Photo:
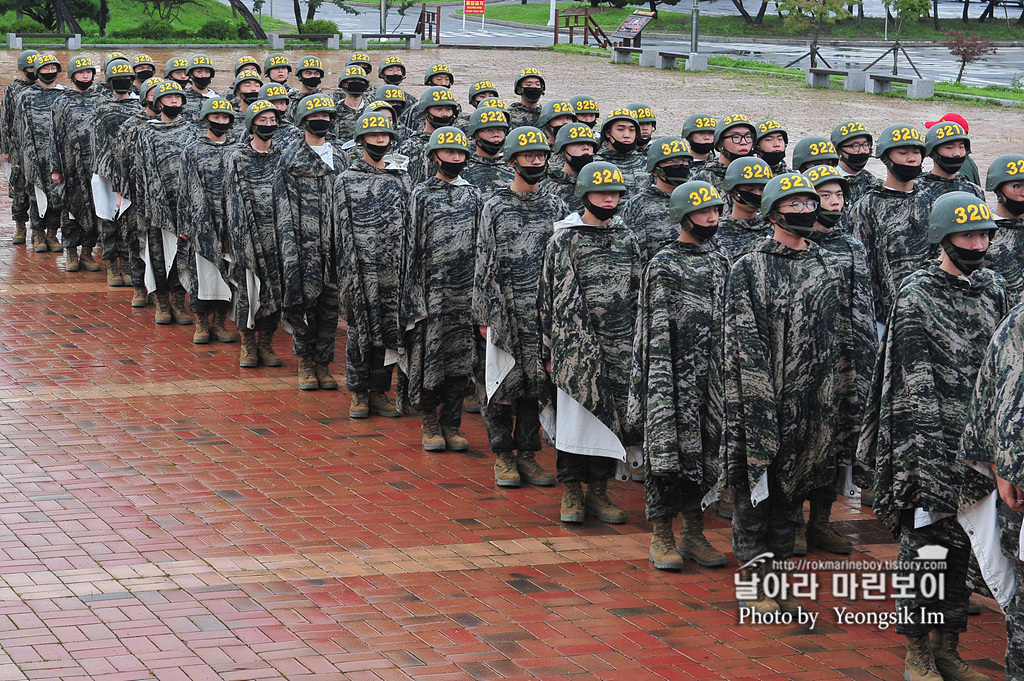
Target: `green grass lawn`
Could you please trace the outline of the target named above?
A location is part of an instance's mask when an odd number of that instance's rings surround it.
[[[942,31],[936,33],[930,19],[904,26],[900,37],[906,39],[942,39],[946,30],[956,30],[970,34],[978,34],[990,39],[1024,39],[1024,26],[1014,24],[1016,17],[1012,17],[1009,24],[1004,20],[989,21],[983,24],[973,21],[966,26],[958,20],[942,19]],[[741,16],[701,16],[700,21],[700,32],[707,35],[775,37],[811,37],[811,31],[798,31],[786,26],[778,15],[766,15],[762,25],[747,24]],[[508,5],[487,6],[486,18],[538,25],[547,25],[550,9],[546,4]],[[859,22],[855,19],[846,20],[828,27],[821,37],[831,39],[857,38],[864,39],[882,39],[885,34],[884,18],[866,18]],[[645,28],[650,32],[672,32],[689,33],[691,19],[690,15],[664,11]],[[613,30],[638,7],[623,8],[600,8],[592,15],[604,30]],[[561,10],[579,7],[577,2],[560,2],[557,7]],[[889,39],[894,38],[890,22]]]

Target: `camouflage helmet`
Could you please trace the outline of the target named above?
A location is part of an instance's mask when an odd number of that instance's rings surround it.
[[[810,163],[812,166],[837,164],[839,160],[835,147],[829,139],[821,136],[811,136],[801,139],[794,148],[793,157],[793,163],[794,171],[802,172],[803,165]]]
[[[211,97],[205,99],[199,111],[198,119],[201,123],[209,114],[219,113],[228,115],[234,121],[236,114],[235,109],[229,101],[221,97]]]
[[[577,119],[574,108],[568,101],[560,100],[550,100],[543,104],[538,115],[536,127],[543,129],[553,120],[558,117],[567,116],[571,118],[574,123]]]
[[[581,114],[593,114],[598,117],[600,114],[599,104],[595,98],[589,95],[582,94],[572,97],[569,101],[572,105],[577,116]]]
[[[364,52],[354,52],[349,57],[345,66],[358,65],[363,69],[365,74],[368,75],[373,72],[372,62],[370,56]]]
[[[869,146],[873,144],[873,136],[867,130],[863,123],[859,121],[852,120],[839,123],[833,130],[831,134],[830,139],[834,146],[838,149],[843,145],[853,139],[861,137],[867,137]]]
[[[302,71],[309,70],[314,70],[319,72],[322,79],[326,74],[322,60],[318,57],[314,55],[306,55],[299,60],[299,64],[296,70],[300,75]]]
[[[51,65],[56,65],[58,73],[64,69],[54,54],[39,54],[36,58],[33,67],[34,71],[38,74],[39,69],[44,66]]]
[[[640,134],[640,125],[633,113],[629,108],[623,108],[619,107],[610,111],[607,117],[603,122],[601,128],[601,136],[604,137],[612,124],[619,120],[631,122],[634,126],[638,139]]]
[[[107,53],[104,58],[103,63],[104,69],[106,65],[111,61],[119,59],[122,60],[130,60],[127,54],[121,51],[112,51],[114,52]]]
[[[164,71],[164,79],[170,78],[170,74],[176,71],[186,71],[189,65],[189,60],[182,57],[172,57],[166,61]]]
[[[501,110],[496,108],[485,106],[481,106],[472,112],[467,130],[469,136],[471,137],[481,130],[489,128],[502,128],[508,132],[510,126],[506,114]]]
[[[546,83],[538,68],[527,67],[522,69],[521,69],[514,83],[514,93],[518,95],[522,95],[522,90],[521,83],[528,78],[537,78],[541,83],[542,91],[546,89]]]
[[[235,75],[244,70],[251,70],[262,74],[262,67],[257,59],[250,55],[243,55],[236,60],[234,71]]]
[[[369,86],[369,79],[365,70],[360,64],[348,64],[339,76],[339,85],[348,80],[355,80],[364,82]]]
[[[770,135],[778,133],[782,136],[784,142],[787,146],[789,142],[788,132],[778,121],[771,119],[766,119],[760,121],[755,124],[756,131],[755,140],[755,147],[764,138]]]
[[[192,72],[198,68],[208,68],[211,72],[211,76],[216,76],[216,70],[211,59],[207,55],[197,54],[190,58],[186,72],[191,78]]]
[[[158,76],[154,76],[144,81],[139,88],[139,94],[140,100],[144,105],[146,104],[148,93],[155,87],[166,80]]]
[[[71,77],[77,73],[90,70],[95,74],[97,69],[92,59],[88,57],[75,57],[69,61],[67,73],[68,77]]]
[[[428,68],[425,74],[423,84],[426,86],[432,86],[431,78],[439,74],[447,74],[451,80],[450,85],[454,85],[455,81],[453,73],[447,64],[443,63],[435,63]]]
[[[20,53],[18,59],[18,71],[25,71],[29,69],[34,70],[34,63],[37,57],[40,53],[37,50],[29,49]]]
[[[336,117],[337,113],[335,103],[331,97],[323,93],[315,93],[302,98],[299,102],[294,118],[294,122],[296,126],[301,126],[304,120],[310,115],[316,113],[327,113],[332,120]]]
[[[727,168],[722,185],[722,190],[727,192],[735,190],[738,185],[759,185],[763,187],[775,176],[768,163],[758,157],[744,157],[732,161]]]
[[[130,63],[124,60],[113,60],[107,64],[104,70],[104,76],[107,81],[117,78],[124,78],[134,80],[135,76],[134,71]]]
[[[383,78],[383,74],[384,70],[392,66],[400,67],[403,77],[406,75],[406,68],[400,56],[390,55],[381,60],[378,66],[378,78]]]
[[[425,153],[428,155],[437,150],[446,149],[465,152],[468,158],[469,152],[468,140],[465,134],[459,128],[452,126],[445,126],[434,131],[425,147]]]
[[[720,215],[725,203],[718,190],[708,182],[691,180],[675,188],[670,195],[669,208],[669,219],[671,223],[676,224],[682,223],[683,219],[688,215],[699,210],[718,206]]]
[[[634,113],[634,117],[638,120],[639,123],[646,123],[656,125],[657,121],[653,109],[650,105],[643,103],[637,102],[629,105],[629,109]]]
[[[261,114],[268,112],[273,113],[279,123],[282,113],[275,107],[271,101],[264,99],[259,99],[248,108],[244,115],[244,125],[246,131],[252,132],[255,123],[255,119]]]
[[[985,191],[996,191],[1000,185],[1006,182],[1024,180],[1024,155],[1015,153],[999,156],[993,161],[987,170],[985,184]]]
[[[760,214],[765,217],[774,210],[775,206],[782,200],[794,196],[809,195],[818,200],[817,192],[809,179],[796,172],[791,172],[775,176],[766,184],[762,193]]]
[[[287,68],[290,74],[292,71],[292,66],[287,56],[279,53],[271,53],[264,59],[263,73],[267,74],[272,68]]]
[[[271,102],[278,101],[285,101],[290,100],[287,88],[280,84],[272,81],[263,85],[260,89],[258,95],[258,100],[266,100]]]
[[[578,173],[575,188],[575,197],[579,199],[591,192],[618,192],[623,195],[627,190],[624,177],[621,171],[615,164],[605,161],[594,161],[585,165]]]
[[[925,138],[917,128],[909,124],[896,124],[886,128],[880,133],[876,150],[876,157],[884,160],[891,149],[903,147],[912,147],[919,148],[923,153],[926,147]]]
[[[495,97],[499,97],[499,93],[496,87],[490,80],[481,80],[472,83],[469,89],[468,99],[471,104],[473,103],[473,98],[481,94],[490,93]]]
[[[850,184],[847,178],[840,172],[838,168],[830,165],[820,165],[808,169],[802,174],[809,179],[816,190],[820,186],[831,182],[835,182],[839,184],[843,193],[845,201],[849,201],[850,197]]]
[[[353,134],[353,139],[357,142],[365,135],[378,133],[389,135],[392,142],[396,139],[397,134],[391,121],[388,117],[376,112],[368,112],[360,116],[356,122]]]
[[[241,83],[249,81],[258,83],[262,87],[263,83],[259,73],[253,70],[243,70],[238,72],[232,85],[232,90],[236,91]]]
[[[153,67],[155,73],[156,68],[156,64],[151,56],[145,53],[140,53],[132,57],[131,64],[133,71],[140,66],[147,65]]]
[[[482,107],[486,106],[499,109],[507,114],[508,108],[504,100],[497,97],[490,97],[480,102],[478,106]]]
[[[182,96],[184,99],[184,92],[180,84],[173,80],[164,80],[156,85],[153,98],[154,104],[158,103],[161,98],[174,94]]]
[[[674,158],[683,158],[688,159],[692,164],[693,156],[686,141],[680,137],[668,136],[652,141],[647,152],[647,173],[653,173],[658,164],[666,160]]]
[[[566,146],[578,143],[589,143],[593,146],[595,154],[600,147],[600,141],[592,129],[584,123],[574,122],[561,127],[558,131],[553,149],[554,154],[563,153]]]
[[[971,154],[971,142],[968,134],[962,126],[958,123],[950,121],[944,121],[936,124],[927,130],[925,137],[926,141],[925,156],[932,156],[938,146],[949,142],[958,141],[963,141],[967,154]]]
[[[717,126],[717,120],[713,115],[702,113],[697,113],[689,116],[685,121],[681,131],[681,137],[689,142],[690,135],[699,132],[707,132],[714,133]]]
[[[458,105],[452,93],[449,89],[442,86],[432,86],[425,90],[422,94],[417,105],[417,109],[419,113],[424,114],[431,106],[451,107],[453,110],[458,111]]]
[[[985,201],[968,192],[954,191],[945,194],[936,199],[929,214],[927,231],[928,243],[939,244],[949,235],[962,232],[981,230],[989,230],[991,235],[996,228],[992,213]]]
[[[503,148],[503,157],[508,161],[512,161],[514,155],[522,152],[533,151],[539,151],[550,153],[550,148],[545,134],[537,128],[532,126],[521,126],[510,131],[506,137]]]
[[[724,134],[729,130],[736,127],[745,127],[751,132],[752,140],[756,138],[757,132],[756,128],[746,115],[740,114],[732,114],[718,120],[715,127],[714,144],[716,148],[720,147]]]

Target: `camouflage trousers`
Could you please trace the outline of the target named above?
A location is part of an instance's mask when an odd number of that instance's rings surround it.
[[[228,312],[231,307],[231,301],[211,300],[200,300],[197,296],[189,294],[189,309],[196,315],[205,317],[221,310]]]
[[[30,188],[28,187],[22,172],[17,166],[12,166],[12,175],[9,184],[9,196],[12,201],[12,219],[17,222],[29,222],[30,195]]]
[[[703,496],[700,485],[689,480],[678,474],[655,475],[647,471],[644,483],[644,495],[647,521],[652,521],[658,518],[665,518],[674,519],[678,514],[699,510]]]
[[[70,216],[68,211],[64,210],[61,219],[61,240],[64,248],[82,247],[89,250],[95,246],[99,238],[96,215],[86,214],[79,218]]]
[[[1014,595],[1006,609],[1006,625],[1007,647],[1005,662],[1006,681],[1024,681],[1024,564],[1019,560],[1013,560],[1016,589]]]
[[[155,276],[156,292],[177,292],[185,290],[179,278],[177,262],[172,262],[169,273],[166,267],[163,246],[162,229],[151,227],[146,230],[145,236],[148,240],[151,261]]]
[[[128,263],[129,256],[128,247],[125,241],[122,223],[125,217],[121,216],[113,220],[99,219],[99,234],[102,251],[103,259],[109,262],[120,259]]]
[[[537,398],[525,397],[513,399],[511,404],[488,403],[482,410],[488,433],[489,442],[492,452],[529,451],[540,451],[541,447],[539,405]]]
[[[583,455],[556,449],[556,469],[558,482],[563,484],[573,482],[590,483],[609,480],[614,477],[617,460],[609,457]]]
[[[293,345],[293,352],[296,357],[309,358],[318,363],[327,364],[333,362],[335,355],[335,347],[338,324],[340,299],[337,284],[327,284],[317,298],[302,305],[286,308],[284,312],[285,321],[292,327]]]
[[[38,210],[38,205],[32,187],[28,187],[30,211],[30,221],[32,230],[40,230],[56,232],[60,225],[59,209],[51,205],[48,209],[45,216],[40,216]]]
[[[935,629],[956,634],[967,630],[967,609],[971,591],[967,584],[968,566],[971,555],[969,539],[955,517],[948,517],[921,528],[914,528],[914,511],[904,510],[901,518],[902,530],[897,561],[903,564],[913,563],[922,547],[936,545],[948,549],[944,578],[944,588],[929,596],[922,592],[922,579],[927,572],[899,571],[900,576],[913,575],[915,598],[896,598],[897,610],[906,613],[909,622],[896,624],[894,629],[897,634],[908,636],[925,636]],[[923,622],[921,613],[925,613],[942,623]]]
[[[381,347],[373,347],[368,352],[360,354],[354,337],[355,333],[350,333],[346,345],[346,386],[348,390],[357,393],[363,393],[368,391],[381,392],[390,392],[393,374],[395,364],[384,365],[386,350]]]
[[[140,233],[135,206],[130,206],[114,223],[119,230],[121,239],[127,250],[127,255],[119,256],[127,260],[132,287],[145,287],[145,264],[142,258],[142,240],[146,236]]]
[[[734,512],[732,520],[733,552],[741,565],[765,552],[772,552],[775,560],[785,560],[793,555],[796,533],[803,521],[802,517],[803,499],[789,500],[774,481],[778,477],[770,467],[768,475],[769,485],[769,497],[754,506],[751,501],[750,490],[744,486],[735,488]]]
[[[421,411],[430,412],[439,409],[439,423],[443,426],[460,427],[462,420],[463,399],[471,392],[470,378],[465,376],[457,376],[455,377],[446,377],[440,387],[436,389],[422,389],[419,407]]]

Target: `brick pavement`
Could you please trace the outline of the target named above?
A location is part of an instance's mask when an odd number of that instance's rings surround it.
[[[828,574],[816,610],[823,613],[816,627],[739,625],[731,580],[736,563],[718,571],[691,566],[677,574],[650,568],[640,485],[614,482],[611,494],[630,513],[630,523],[615,527],[592,522],[574,529],[557,523],[559,488],[496,489],[481,418],[467,415],[465,430],[474,448],[466,454],[422,452],[417,419],[351,421],[345,392],[299,392],[295,387],[295,362],[282,333],[276,348],[286,359],[283,369],[242,370],[237,365],[238,344],[194,346],[191,327],[154,326],[152,309],[129,308],[130,289],[108,289],[101,273],[63,273],[61,254],[38,254],[10,243],[9,203],[0,207],[0,474],[0,681],[28,679],[181,680],[315,679],[461,681],[497,679],[691,679],[894,680],[902,678],[903,642],[890,630],[836,624]],[[963,638],[963,655],[999,679],[1005,638],[1002,618],[991,601]],[[893,558],[895,546],[871,515],[848,503],[836,508],[843,528],[863,542],[853,558]],[[720,549],[730,546],[726,521],[709,514],[709,536]],[[853,607],[875,613],[892,605],[858,601]],[[545,450],[541,461],[553,467],[553,451]]]

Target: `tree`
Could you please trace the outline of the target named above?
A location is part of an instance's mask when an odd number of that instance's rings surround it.
[[[907,20],[915,21],[928,14],[931,4],[930,0],[883,0],[883,4],[889,14],[890,18],[894,18],[896,25],[895,36],[897,40],[904,24]]]
[[[42,0],[30,2],[26,0],[0,0],[0,14],[10,11],[20,12],[41,24],[49,30],[56,32],[61,24],[54,0]],[[98,22],[100,16],[100,9],[99,0],[64,0],[65,5],[75,19],[90,19]]]
[[[852,17],[851,9],[855,6],[861,4],[861,0],[856,0],[852,3],[848,0],[779,0],[778,5],[781,11],[786,12],[784,23],[788,26],[801,30],[812,29],[815,41],[819,36],[824,26],[835,23],[836,21]]]
[[[158,18],[163,21],[174,22],[178,19],[180,14],[184,10],[190,5],[200,5],[196,0],[136,0],[143,4],[143,11],[150,15]]]
[[[951,29],[945,34],[947,38],[941,42],[950,51],[951,55],[959,60],[960,64],[959,72],[955,82],[961,83],[966,65],[980,61],[985,61],[987,56],[995,55],[997,51],[994,43],[977,35],[967,35]]]
[[[627,5],[637,5],[641,6],[646,5],[653,14],[655,19],[658,18],[658,11],[657,7],[660,5],[668,5],[675,6],[682,0],[609,0],[609,4],[615,7],[623,7]]]

